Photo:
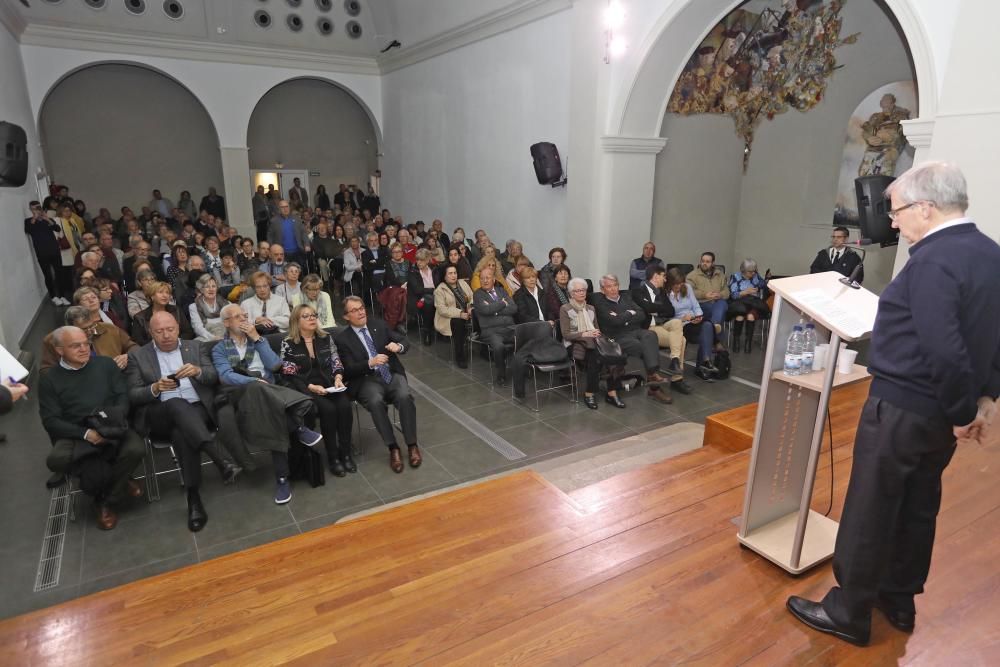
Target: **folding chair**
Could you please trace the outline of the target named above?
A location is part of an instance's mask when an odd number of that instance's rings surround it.
[[[477,315],[473,309],[471,320],[471,331],[468,338],[469,346],[468,345],[469,365],[471,365],[473,345],[486,347],[488,355],[490,368],[490,379],[488,383],[491,388],[494,384],[494,374],[493,370],[494,366],[493,351],[489,343],[482,339],[482,334]],[[513,350],[513,345],[504,344],[512,350]]]
[[[535,399],[534,412],[540,412],[539,393],[557,390],[568,387],[570,391],[569,400],[574,403],[578,402],[578,392],[576,370],[576,366],[567,349],[566,359],[551,363],[543,363],[527,362],[528,367],[532,370],[532,376]],[[555,339],[555,329],[545,321],[520,323],[514,327],[514,355],[519,347],[536,338],[549,337]],[[568,384],[553,385],[553,374],[557,371],[569,370],[570,380]],[[538,389],[537,375],[539,371],[549,374],[549,388]],[[512,382],[512,399],[515,399]]]

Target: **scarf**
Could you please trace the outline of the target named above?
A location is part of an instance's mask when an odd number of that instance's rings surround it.
[[[555,289],[555,293],[561,305],[566,305],[569,301],[569,295],[567,289],[554,285]]]
[[[574,333],[581,333],[592,330],[596,328],[593,324],[588,307],[586,302],[580,303],[572,300],[568,302],[577,317],[571,319]]]
[[[468,303],[467,298],[457,282],[455,285],[450,287],[452,292],[455,297],[458,308],[463,311],[467,309]]]
[[[195,300],[196,309],[204,325],[210,319],[218,319],[220,309],[217,297],[214,303],[210,306],[205,300],[203,296],[199,295]]]
[[[240,370],[244,372],[248,372],[249,366],[253,361],[254,356],[256,352],[251,341],[247,339],[247,344],[246,351],[241,359],[236,345],[227,331],[221,343],[226,354],[227,359],[234,370]]]

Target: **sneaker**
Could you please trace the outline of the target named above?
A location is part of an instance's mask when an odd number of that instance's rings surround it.
[[[50,300],[52,304],[58,307],[63,305],[62,300],[60,297],[52,297]]]
[[[68,306],[72,305],[72,302],[64,297],[59,297],[61,300],[63,306]]]
[[[304,426],[300,426],[297,431],[298,442],[305,446],[311,447],[319,443],[324,438],[321,434],[311,430]]]
[[[292,496],[290,483],[287,477],[281,477],[277,479],[277,485],[274,500],[275,504],[284,504],[289,502]]]

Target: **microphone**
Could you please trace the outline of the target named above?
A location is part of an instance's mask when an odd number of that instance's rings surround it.
[[[856,289],[860,289],[861,285],[856,280],[863,267],[863,259],[854,268],[849,276],[841,278],[840,281],[843,285]]]

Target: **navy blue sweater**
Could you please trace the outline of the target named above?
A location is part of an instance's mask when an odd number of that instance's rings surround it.
[[[981,232],[970,222],[941,230],[926,237],[910,248],[910,260],[882,294],[873,331],[869,370],[874,377],[870,393],[901,408],[935,418],[944,418],[954,425],[964,426],[974,420],[977,413],[977,399],[981,396],[997,397],[1000,392],[1000,292],[997,288],[996,276],[1000,263],[1000,246]]]

